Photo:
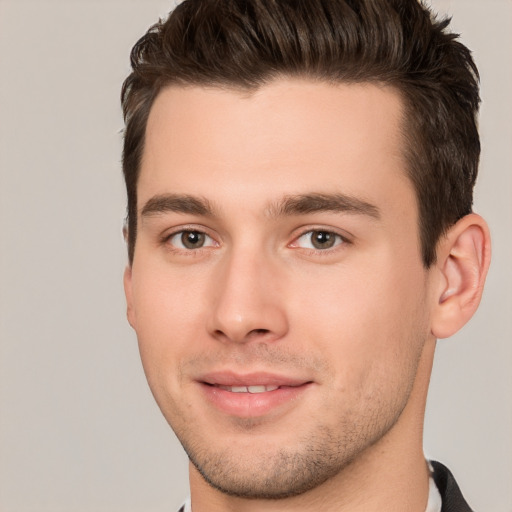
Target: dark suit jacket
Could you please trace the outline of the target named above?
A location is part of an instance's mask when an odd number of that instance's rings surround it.
[[[435,461],[431,461],[432,466],[434,469],[433,477],[441,495],[442,499],[442,508],[441,512],[473,512],[465,500],[451,472],[442,464]]]
[[[442,464],[435,461],[430,461],[434,470],[433,477],[441,495],[442,499],[442,507],[441,512],[473,512],[465,500],[451,472]],[[179,512],[183,511],[182,507]]]

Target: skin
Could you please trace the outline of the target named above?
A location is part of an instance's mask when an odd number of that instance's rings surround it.
[[[282,78],[251,93],[216,88],[168,87],[159,94],[150,112],[138,190],[138,234],[133,265],[124,272],[129,321],[137,333],[145,373],[159,407],[189,454],[193,512],[277,510],[398,511],[425,511],[429,476],[422,450],[422,423],[436,335],[449,335],[466,321],[477,306],[488,259],[488,231],[478,216],[469,216],[454,227],[439,246],[438,264],[427,271],[421,263],[416,198],[402,159],[401,99],[393,89],[366,84],[334,85]],[[220,374],[237,384],[268,373],[300,383],[287,400],[261,408],[254,400],[227,410],[211,399],[211,383]],[[319,247],[314,236],[327,243]]]

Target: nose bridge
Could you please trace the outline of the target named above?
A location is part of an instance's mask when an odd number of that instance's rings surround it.
[[[219,267],[215,285],[214,301],[209,329],[214,336],[227,340],[238,342],[245,342],[255,338],[269,340],[273,340],[283,336],[287,329],[286,309],[282,299],[279,282],[281,277],[276,259],[264,251],[248,244],[243,247],[233,248],[228,252]]]

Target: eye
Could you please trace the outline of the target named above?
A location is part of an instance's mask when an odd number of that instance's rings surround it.
[[[345,241],[341,235],[325,230],[313,230],[305,233],[296,239],[296,240],[293,244],[294,247],[298,247],[317,250],[325,250],[333,248],[341,244]]]
[[[213,239],[204,232],[192,230],[183,230],[175,233],[168,238],[168,242],[173,246],[178,249],[191,250],[214,246],[216,245]]]

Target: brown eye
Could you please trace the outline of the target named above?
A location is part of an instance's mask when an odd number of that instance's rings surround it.
[[[181,241],[184,247],[188,249],[195,249],[200,248],[204,245],[205,241],[205,234],[200,232],[194,231],[184,231],[181,235]]]
[[[311,238],[311,244],[317,249],[327,249],[332,247],[335,245],[337,236],[333,233],[328,232],[324,231],[313,231],[310,236]]]
[[[312,230],[305,233],[299,237],[294,245],[306,249],[325,250],[333,248],[343,243],[344,239],[340,235],[333,232],[322,230]]]
[[[206,247],[212,247],[216,245],[214,240],[204,232],[192,230],[185,230],[174,233],[168,240],[169,244],[178,249],[185,250],[194,250]]]

